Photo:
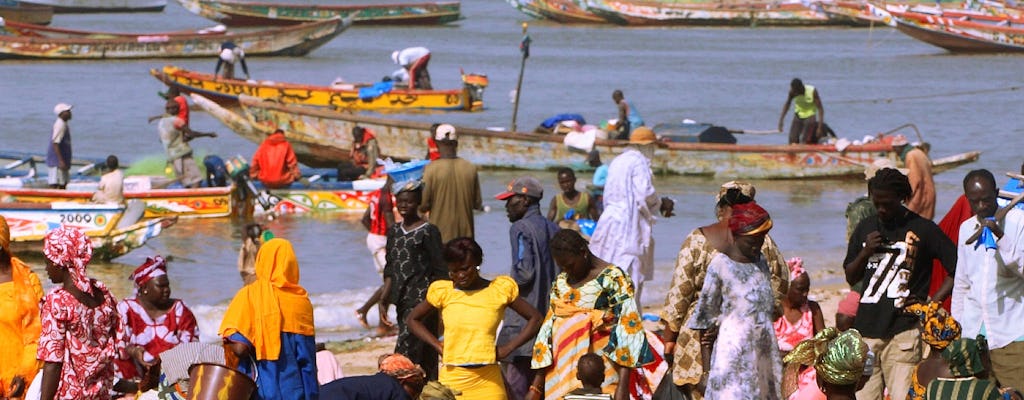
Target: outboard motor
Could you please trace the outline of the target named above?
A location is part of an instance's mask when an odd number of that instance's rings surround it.
[[[474,73],[466,74],[460,70],[461,75],[464,83],[464,91],[468,94],[469,104],[466,105],[468,110],[477,110],[482,108],[483,102],[483,97],[484,89],[489,85],[489,80],[485,74],[476,74]]]

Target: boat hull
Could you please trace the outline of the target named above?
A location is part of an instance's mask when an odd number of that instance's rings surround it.
[[[161,12],[166,6],[168,0],[31,0],[31,3],[43,5],[52,7],[55,13],[118,13],[141,12]]]
[[[444,111],[478,111],[483,109],[482,93],[483,87],[467,83],[460,90],[413,90],[396,88],[387,93],[368,100],[360,98],[359,88],[337,88],[297,84],[222,79],[210,74],[199,73],[165,65],[163,69],[154,69],[149,73],[167,85],[179,88],[182,92],[199,94],[226,105],[237,105],[239,95],[248,95],[288,104],[298,104],[331,108],[337,110],[369,110],[393,112],[423,110]]]
[[[351,16],[355,25],[438,25],[458,21],[461,17],[461,4],[457,2],[434,2],[387,4],[345,5],[317,5],[258,3],[246,3],[226,1],[196,0],[177,0],[187,9],[196,14],[219,22],[228,26],[276,26],[291,25],[339,16],[343,18]]]
[[[54,12],[53,8],[51,7],[9,0],[0,0],[0,16],[6,21],[14,21],[39,25],[47,25],[51,23]]]
[[[1024,52],[1024,29],[1010,29],[988,30],[987,28],[975,26],[962,28],[955,25],[934,24],[902,18],[897,18],[897,30],[915,39],[944,49],[951,52],[962,53],[1017,53]]]
[[[126,200],[139,200],[146,204],[144,217],[151,218],[176,216],[184,218],[201,218],[230,216],[232,212],[232,197],[235,186],[227,187],[184,189],[153,189],[134,191],[126,190],[125,195]],[[41,189],[27,188],[0,188],[0,196],[10,196],[13,200],[21,202],[38,203],[64,202],[89,203],[94,191],[84,190]]]
[[[255,202],[254,214],[261,214],[272,213],[277,215],[284,214],[323,213],[363,213],[369,205],[370,195],[384,185],[384,178],[376,180],[364,180],[353,182],[334,182],[322,185],[312,184],[305,187],[298,184],[286,189],[272,189],[267,191],[266,202],[270,207],[264,207],[261,201]]]
[[[102,38],[53,38],[0,36],[0,59],[128,59],[151,58],[212,58],[219,54],[221,42],[230,41],[240,44],[245,50],[247,57],[258,56],[302,56],[321,46],[340,34],[350,26],[351,20],[328,20],[295,26],[257,31],[216,35],[197,34],[191,35],[151,35]]]
[[[735,179],[826,179],[863,177],[864,168],[878,158],[897,159],[890,145],[880,144],[847,147],[842,154],[830,145],[742,145],[699,143],[669,143],[657,150],[651,166],[660,173]],[[250,125],[266,129],[281,128],[287,131],[298,155],[301,149],[311,151],[299,157],[315,158],[322,164],[334,165],[347,157],[347,150],[351,148],[351,128],[357,124],[375,131],[382,155],[398,159],[417,159],[426,153],[426,139],[429,135],[430,124],[426,123],[340,113],[306,107],[282,105],[243,96],[241,100],[242,109]],[[561,136],[519,132],[498,132],[458,126],[460,136],[459,155],[477,165],[494,168],[548,170],[570,165],[582,164],[586,157],[585,152],[564,146]],[[623,141],[597,140],[595,146],[604,156],[609,158],[621,153],[628,145]],[[980,153],[973,152],[951,161],[959,165],[976,160]],[[217,105],[193,95],[196,104],[208,110]],[[337,154],[343,158],[318,158],[324,154]],[[241,116],[235,116],[234,124],[240,124]],[[258,130],[250,127],[250,133]]]
[[[816,26],[839,25],[839,22],[831,20],[816,9],[796,3],[788,4],[766,3],[741,3],[733,5],[726,5],[695,3],[670,3],[647,0],[586,0],[587,10],[615,24],[637,26]]]

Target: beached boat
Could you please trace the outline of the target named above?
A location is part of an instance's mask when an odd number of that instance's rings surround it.
[[[817,5],[823,13],[838,24],[863,27],[880,26],[888,25],[895,26],[892,16],[883,8],[874,5],[865,1],[821,1]]]
[[[399,159],[416,159],[426,154],[426,139],[429,135],[430,123],[409,121],[335,112],[329,110],[278,104],[244,96],[240,100],[244,116],[223,108],[200,96],[192,95],[194,102],[243,137],[252,141],[262,140],[262,132],[279,127],[286,131],[298,157],[308,164],[334,165],[347,158],[351,147],[351,128],[357,124],[375,131],[383,155]],[[679,142],[667,143],[656,151],[653,168],[660,173],[714,177],[718,178],[773,179],[820,178],[826,179],[862,177],[864,168],[878,158],[897,159],[891,145],[880,143],[846,147],[842,152],[832,145],[753,145]],[[545,170],[582,163],[587,152],[565,146],[563,136],[522,132],[502,132],[457,126],[460,137],[459,156],[481,166],[500,168]],[[978,160],[979,152],[969,152],[935,160],[933,169],[937,172]],[[596,140],[594,147],[609,159],[626,149],[626,141]]]
[[[483,92],[488,83],[485,75],[462,74],[463,87],[459,89],[441,90],[422,90],[393,87],[389,90],[381,89],[381,85],[320,86],[263,81],[229,80],[210,74],[191,71],[172,66],[151,70],[152,75],[169,86],[178,87],[183,93],[197,93],[227,105],[236,105],[240,94],[258,97],[286,104],[298,104],[332,108],[338,110],[370,110],[392,112],[425,110],[438,111],[478,111],[483,109]]]
[[[100,39],[116,37],[132,37],[130,38],[193,35],[222,35],[226,33],[226,28],[222,25],[196,30],[188,30],[152,33],[132,33],[89,31],[49,27],[36,24],[12,21],[7,21],[0,26],[0,35],[46,38],[89,38]]]
[[[187,189],[183,188],[172,189],[154,188],[149,177],[130,176],[125,178],[125,197],[127,201],[138,200],[145,204],[145,218],[176,216],[187,218],[221,217],[231,215],[233,208],[232,196],[235,186]],[[98,188],[98,182],[72,182],[67,189],[56,189],[12,186],[0,187],[0,197],[9,198],[19,202],[40,203],[63,202],[88,203]]]
[[[177,0],[181,5],[193,13],[229,26],[269,26],[292,25],[312,21],[327,19],[337,16],[344,18],[351,16],[355,25],[438,25],[457,21],[461,15],[461,3],[457,1],[435,2],[417,2],[386,4],[369,3],[363,4],[325,5],[247,2],[208,0]]]
[[[713,3],[690,1],[626,0],[585,0],[587,10],[613,23],[622,25],[653,26],[681,25],[688,26],[816,26],[835,25],[839,23],[830,19],[816,7],[797,2],[785,3],[758,1],[743,2]]]
[[[585,0],[508,0],[509,3],[518,10],[532,17],[543,19],[547,19],[562,23],[607,23],[602,17],[593,13],[586,7]]]
[[[354,212],[364,212],[369,205],[370,196],[372,192],[382,188],[385,179],[368,179],[349,182],[319,182],[303,183],[297,182],[288,188],[274,189],[267,190],[260,185],[256,187],[261,190],[262,201],[254,201],[254,213],[258,215],[272,213],[277,215],[284,214]]]
[[[19,252],[28,251],[41,252],[45,233],[61,225],[69,226],[81,230],[90,238],[93,248],[93,258],[107,260],[123,255],[134,249],[142,246],[149,240],[159,235],[163,230],[176,222],[176,218],[141,219],[142,212],[140,207],[111,204],[84,204],[71,202],[37,203],[5,202],[0,204],[0,215],[4,216],[10,228],[12,251]]]
[[[13,0],[0,0],[0,17],[3,21],[8,22],[13,21],[41,25],[47,25],[52,21],[53,13],[53,8],[47,6],[39,5]]]
[[[1024,52],[1024,28],[1018,28],[943,16],[911,12],[894,12],[893,13],[899,31],[911,37],[921,41],[947,50],[951,52],[970,53],[987,53]]]
[[[166,6],[168,0],[30,0],[31,3],[48,6],[53,8],[55,13],[112,13],[135,12],[161,12]]]
[[[60,38],[0,36],[0,59],[98,59],[177,58],[215,58],[219,53],[221,44],[226,41],[232,41],[244,49],[247,57],[262,56],[302,56],[321,46],[340,34],[350,26],[351,20],[333,19],[287,27],[247,32],[234,32],[221,35],[196,34],[190,35],[152,35],[120,36],[100,38]]]

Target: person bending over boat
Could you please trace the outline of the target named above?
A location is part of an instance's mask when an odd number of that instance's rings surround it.
[[[245,55],[244,50],[233,42],[228,41],[221,44],[218,61],[216,65],[214,75],[219,75],[222,66],[224,67],[223,75],[218,76],[228,79],[235,79],[234,68],[236,63],[240,64],[246,80],[250,79],[249,72],[245,60]]]
[[[618,140],[627,140],[632,130],[644,125],[644,121],[635,107],[632,103],[625,100],[621,90],[614,90],[612,96],[613,101],[617,104],[618,112],[618,117],[615,129],[617,133],[614,138]]]
[[[430,78],[427,68],[430,58],[430,50],[424,47],[412,47],[401,50],[394,51],[391,56],[393,61],[403,67],[392,73],[391,77],[394,81],[407,83],[410,89],[432,90]]]
[[[217,137],[216,133],[198,132],[191,130],[185,122],[178,115],[181,107],[175,100],[168,100],[165,106],[165,113],[158,123],[159,136],[166,152],[168,163],[172,164],[176,178],[186,188],[198,187],[203,178],[192,156],[192,149],[187,142],[198,137]]]
[[[288,187],[301,177],[297,158],[292,147],[285,137],[284,130],[277,129],[262,142],[253,155],[249,173],[251,178],[262,182],[264,186],[271,189]]]
[[[824,110],[819,93],[814,86],[806,85],[798,78],[794,78],[791,82],[791,87],[778,122],[778,131],[782,131],[784,118],[789,109],[791,101],[794,105],[794,117],[791,123],[789,135],[789,144],[797,144],[801,143],[814,144],[823,136],[823,129],[825,124],[824,115]]]

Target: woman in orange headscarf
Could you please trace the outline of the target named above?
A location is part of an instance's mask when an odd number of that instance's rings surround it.
[[[0,360],[4,360],[0,365],[0,398],[21,398],[42,364],[36,358],[36,352],[41,329],[39,309],[39,302],[43,294],[38,276],[30,270],[29,266],[11,254],[9,228],[5,219],[0,215]]]
[[[259,399],[279,399],[288,400],[315,399],[318,395],[318,387],[315,357],[316,351],[312,305],[304,288],[299,285],[299,267],[292,245],[287,240],[276,238],[265,243],[260,247],[256,260],[256,281],[245,286],[238,291],[225,313],[219,332],[241,361],[237,367],[244,373],[253,374],[251,359],[255,361]]]

